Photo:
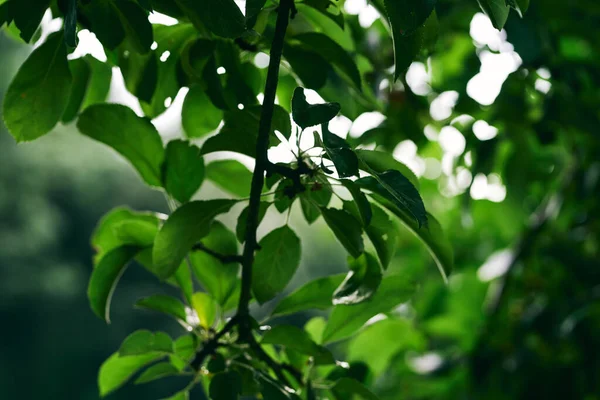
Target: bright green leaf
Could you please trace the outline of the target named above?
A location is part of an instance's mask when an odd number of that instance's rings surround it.
[[[77,124],[78,129],[84,134],[111,147],[125,157],[134,166],[146,183],[152,186],[161,186],[161,168],[165,155],[161,138],[155,127],[149,120],[139,117],[128,107],[116,104],[99,104],[87,108],[81,115]]]
[[[192,305],[198,316],[200,322],[200,326],[204,327],[205,329],[209,329],[215,321],[217,314],[217,304],[213,298],[206,293],[200,292],[193,294],[192,299]]]
[[[92,309],[96,315],[110,323],[109,312],[112,295],[121,276],[125,270],[127,265],[141,249],[136,246],[124,246],[111,250],[102,257],[93,271],[89,282],[87,294]]]
[[[215,107],[201,86],[193,86],[185,97],[182,110],[182,125],[185,133],[188,138],[198,138],[216,130],[223,118],[223,113],[219,108]]]
[[[159,379],[175,375],[179,373],[178,369],[169,362],[161,362],[151,366],[147,369],[135,380],[135,384],[139,384],[146,383]]]
[[[153,259],[157,275],[163,279],[170,277],[177,269],[194,244],[205,236],[209,234],[211,221],[218,215],[227,212],[236,202],[231,200],[193,201],[184,205],[171,214],[159,232],[154,242]]]
[[[186,319],[186,315],[185,306],[179,300],[167,295],[153,295],[148,297],[138,300],[135,305],[137,307],[159,312],[169,315],[180,321],[185,323]]]
[[[358,381],[351,378],[345,377],[338,380],[335,384],[332,390],[337,396],[342,396],[345,398],[350,395],[353,399],[368,400],[379,400],[379,398],[368,389],[365,385]]]
[[[416,286],[403,275],[393,275],[383,279],[379,288],[369,300],[359,304],[353,305],[339,305],[334,307],[329,319],[322,338],[323,343],[328,343],[344,339],[352,335],[362,327],[369,319],[378,314],[390,311],[391,309],[408,300],[414,292]]]
[[[160,353],[151,353],[134,356],[120,357],[118,353],[115,353],[105,361],[100,368],[98,379],[98,383],[100,394],[103,397],[109,394],[119,388],[129,380],[139,369],[164,356]]]
[[[260,249],[256,255],[253,269],[252,290],[257,301],[262,304],[271,299],[284,290],[294,274],[299,265],[301,252],[300,240],[293,231],[287,225],[272,231],[259,242]]]
[[[31,141],[51,131],[63,115],[69,99],[72,78],[66,58],[67,52],[62,33],[57,33],[50,36],[41,46],[34,50],[20,68],[7,90],[3,106],[3,117],[5,125],[17,142]],[[32,119],[32,111],[36,112]]]
[[[160,332],[153,333],[148,330],[138,330],[129,335],[122,343],[119,350],[120,357],[138,355],[154,352],[173,353],[173,343],[171,338],[166,333]]]
[[[206,177],[222,189],[238,197],[244,198],[249,196],[252,177],[252,172],[244,165],[238,161],[234,160],[218,160],[212,162],[206,166]]]

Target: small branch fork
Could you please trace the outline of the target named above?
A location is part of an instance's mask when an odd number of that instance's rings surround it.
[[[206,358],[213,354],[219,347],[227,345],[222,339],[236,328],[238,333],[236,341],[240,344],[248,346],[252,353],[269,367],[282,384],[292,387],[284,371],[302,385],[302,374],[291,365],[280,363],[267,354],[253,335],[253,320],[249,312],[249,303],[251,299],[252,268],[254,261],[254,252],[258,249],[257,238],[258,217],[262,190],[264,184],[265,174],[278,173],[293,180],[295,184],[301,185],[300,178],[302,174],[312,174],[310,168],[303,163],[299,163],[298,169],[294,169],[269,162],[267,155],[276,95],[280,65],[283,51],[285,34],[289,23],[289,19],[294,17],[297,12],[293,0],[280,0],[274,36],[271,46],[270,59],[264,93],[264,98],[256,145],[256,161],[251,184],[248,215],[244,249],[242,255],[225,255],[210,249],[201,243],[194,245],[193,250],[202,251],[214,257],[224,263],[236,262],[242,264],[242,278],[240,299],[235,316],[228,321],[224,327],[211,338],[205,342],[190,365],[196,371],[200,370]]]

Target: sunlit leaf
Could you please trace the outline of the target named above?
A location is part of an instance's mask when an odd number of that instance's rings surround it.
[[[158,379],[175,375],[179,373],[178,369],[169,362],[161,362],[151,366],[147,369],[135,380],[135,384],[139,384],[151,382]]]
[[[333,306],[332,298],[335,290],[345,278],[345,274],[336,274],[311,281],[299,288],[284,298],[276,307],[272,313],[273,316],[278,316],[285,315],[312,309],[326,309]]]
[[[122,386],[138,371],[143,367],[156,360],[164,356],[160,353],[152,353],[133,356],[120,357],[118,353],[115,353],[105,361],[100,368],[98,379],[98,384],[100,396],[104,397]]]
[[[185,306],[178,300],[170,296],[164,295],[154,295],[138,300],[135,305],[137,307],[163,313],[173,317],[182,322],[186,322],[186,317]]]
[[[306,332],[299,328],[289,325],[279,325],[273,327],[264,333],[261,343],[266,344],[280,345],[285,347],[313,357],[317,364],[331,364],[335,363],[335,359],[329,350],[317,344],[310,338]]]
[[[171,338],[165,332],[159,332],[153,333],[148,330],[138,330],[129,335],[122,343],[119,352],[120,357],[138,355],[154,352],[173,353],[173,343]]]
[[[198,138],[216,130],[223,118],[223,112],[213,105],[206,93],[200,86],[193,86],[185,97],[182,110],[182,126],[188,138]]]
[[[240,198],[248,197],[252,178],[252,172],[243,164],[236,160],[219,160],[209,163],[206,167],[206,177],[222,189]]]

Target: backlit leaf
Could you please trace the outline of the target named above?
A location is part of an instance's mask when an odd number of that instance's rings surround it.
[[[302,286],[281,300],[272,313],[273,316],[285,315],[312,309],[326,309],[333,306],[332,298],[334,292],[344,279],[346,274],[337,274],[313,280]]]
[[[168,193],[179,202],[184,203],[190,200],[199,188],[203,181],[205,172],[204,160],[200,155],[200,149],[190,143],[180,140],[173,140],[167,144],[165,155],[165,160],[162,169],[164,186]]]
[[[354,218],[351,214],[344,210],[328,208],[323,208],[321,211],[326,222],[337,238],[352,257],[358,258],[364,250],[364,245],[362,237],[362,231],[360,222]]]

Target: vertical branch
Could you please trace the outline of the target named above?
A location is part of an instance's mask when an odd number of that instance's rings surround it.
[[[290,14],[294,7],[293,0],[280,0],[274,36],[271,46],[270,59],[264,94],[264,98],[256,146],[256,162],[252,177],[245,242],[242,258],[242,283],[240,299],[238,306],[237,315],[242,317],[249,316],[249,304],[251,297],[252,269],[254,261],[254,253],[257,247],[257,230],[261,191],[264,184],[264,175],[268,165],[267,153],[274,109],[279,70],[283,49],[285,34],[289,22]],[[248,334],[248,327],[243,324],[239,328]]]

